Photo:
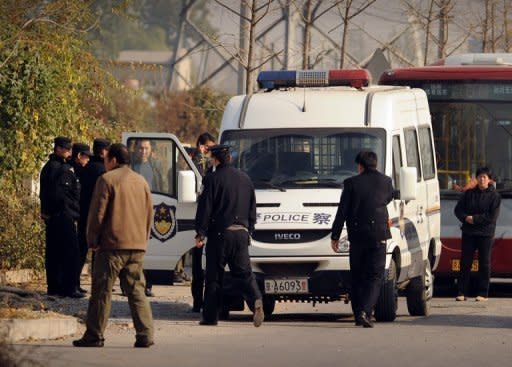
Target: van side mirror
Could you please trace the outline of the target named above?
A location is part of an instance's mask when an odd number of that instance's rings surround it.
[[[401,167],[400,172],[400,199],[406,201],[415,200],[417,196],[417,167]]]
[[[194,172],[190,170],[191,171],[178,171],[178,202],[183,203],[192,203],[196,202],[197,198],[196,193],[196,178]]]

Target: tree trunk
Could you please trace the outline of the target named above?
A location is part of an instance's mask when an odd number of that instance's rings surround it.
[[[254,85],[252,65],[255,42],[255,34],[256,18],[257,0],[247,0],[248,4],[246,5],[251,8],[250,15],[250,19],[251,19],[249,31],[249,40],[247,56],[246,71],[246,94],[252,94],[254,89]]]
[[[303,47],[302,64],[302,68],[305,70],[311,67],[310,57],[311,43],[311,32],[312,12],[312,8],[311,4],[312,0],[306,0],[303,10],[304,23]]]
[[[340,50],[340,69],[344,69],[345,57],[345,52],[347,44],[347,36],[349,21],[349,14],[352,2],[352,0],[347,0],[346,4],[345,5],[345,12],[343,20],[342,38]]]

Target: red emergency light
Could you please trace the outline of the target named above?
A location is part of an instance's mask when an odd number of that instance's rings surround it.
[[[270,90],[282,88],[306,87],[348,86],[360,89],[370,84],[371,76],[367,69],[336,69],[327,71],[304,70],[272,71],[263,71],[259,73],[257,80],[259,87],[263,89]]]

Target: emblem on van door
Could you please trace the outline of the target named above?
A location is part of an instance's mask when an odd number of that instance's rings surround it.
[[[173,237],[176,233],[176,216],[175,218],[176,207],[167,205],[163,203],[154,206],[154,223],[151,229],[151,235],[162,242],[166,241]]]

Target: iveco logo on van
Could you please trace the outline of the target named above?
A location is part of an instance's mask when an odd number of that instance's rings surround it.
[[[275,233],[274,235],[274,239],[277,240],[300,240],[301,238],[301,234],[299,233]]]

